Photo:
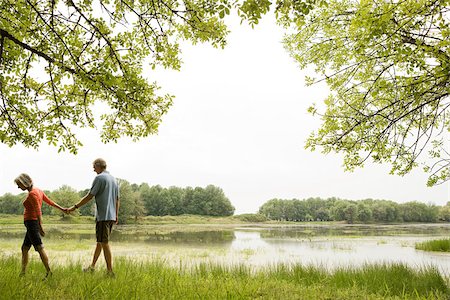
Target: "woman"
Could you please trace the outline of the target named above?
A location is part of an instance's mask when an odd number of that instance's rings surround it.
[[[33,182],[29,175],[22,173],[14,180],[18,187],[23,191],[28,190],[28,197],[23,201],[24,211],[24,223],[27,230],[21,249],[22,251],[22,270],[20,274],[21,276],[25,275],[27,265],[29,258],[28,252],[32,245],[39,254],[47,272],[44,279],[52,275],[48,262],[48,258],[41,240],[41,236],[46,236],[42,226],[42,213],[41,209],[43,200],[49,205],[57,208],[64,212],[67,211],[66,210],[48,198],[43,191],[33,186]]]

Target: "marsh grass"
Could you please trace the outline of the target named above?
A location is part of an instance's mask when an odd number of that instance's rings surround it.
[[[256,250],[255,249],[245,248],[247,249],[243,249],[239,251],[240,254],[246,258],[248,258],[256,253]]]
[[[43,218],[44,224],[88,224],[94,222],[94,218],[90,216],[78,216],[66,215],[62,217],[61,215],[44,215]],[[0,225],[19,224],[23,226],[23,215],[0,214]]]
[[[415,248],[419,250],[429,251],[444,252],[450,252],[450,239],[439,239],[435,240],[432,240],[419,243],[415,244]]]
[[[302,222],[278,221],[268,220],[263,216],[255,214],[248,214],[228,216],[223,217],[195,215],[183,214],[185,215],[173,216],[147,216],[136,219],[132,218],[124,220],[126,224],[145,225],[173,225],[180,224],[184,225],[189,224],[225,225],[248,224],[256,223],[260,225],[266,224],[270,226],[278,224],[304,224],[310,225],[314,224],[323,225],[344,224],[341,222]],[[92,216],[64,215],[62,218],[61,215],[44,215],[44,224],[91,224],[95,221]],[[0,214],[0,225],[15,224],[23,224],[23,215]]]
[[[43,282],[44,268],[38,260],[31,261],[27,275],[19,279],[20,259],[4,256],[0,261],[0,299],[181,299],[252,299],[256,298],[267,299],[448,299],[450,295],[448,284],[436,269],[431,267],[415,270],[401,264],[391,264],[367,265],[360,268],[343,268],[332,271],[316,266],[288,265],[276,265],[260,270],[256,270],[244,265],[227,266],[209,263],[202,263],[188,268],[182,264],[178,267],[170,267],[163,261],[154,261],[142,263],[132,262],[125,259],[117,259],[115,266],[116,278],[107,278],[101,268],[91,274],[82,273],[80,264],[70,264],[54,267],[52,278]]]

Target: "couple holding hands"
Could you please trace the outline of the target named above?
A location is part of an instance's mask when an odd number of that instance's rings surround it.
[[[93,272],[95,269],[95,265],[102,251],[103,251],[107,269],[107,276],[114,276],[112,265],[112,253],[108,242],[112,230],[113,224],[117,224],[118,220],[119,202],[119,191],[117,181],[106,169],[106,160],[99,158],[93,162],[93,168],[97,175],[88,194],[81,199],[78,203],[69,208],[64,208],[48,198],[46,194],[41,190],[33,186],[33,182],[30,176],[24,173],[19,175],[14,181],[21,190],[28,191],[27,198],[23,201],[24,211],[24,224],[27,231],[21,248],[22,254],[22,269],[20,275],[25,276],[29,255],[28,253],[32,245],[37,252],[38,252],[47,272],[44,279],[52,275],[47,256],[41,238],[46,233],[43,229],[42,214],[42,201],[66,213],[70,213],[87,203],[94,198],[96,203],[96,246],[91,264],[82,270],[88,272]]]

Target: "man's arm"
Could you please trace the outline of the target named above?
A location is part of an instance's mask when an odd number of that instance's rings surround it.
[[[73,211],[78,208],[79,208],[89,202],[89,201],[95,196],[89,193],[81,199],[81,201],[70,208],[68,210],[69,212]]]

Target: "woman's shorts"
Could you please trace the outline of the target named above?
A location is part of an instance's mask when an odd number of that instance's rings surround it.
[[[32,244],[34,248],[37,252],[38,248],[38,247],[42,247],[42,242],[39,230],[39,225],[38,220],[27,220],[23,222],[27,230],[23,243],[22,247],[25,247],[30,248]]]

